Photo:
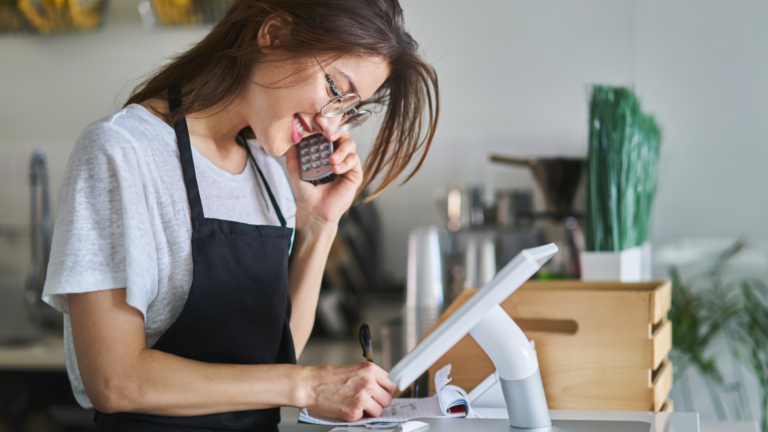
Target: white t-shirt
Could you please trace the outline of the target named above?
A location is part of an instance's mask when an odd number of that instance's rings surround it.
[[[191,242],[191,218],[174,129],[139,105],[133,104],[112,115],[89,125],[78,138],[69,160],[60,194],[51,252],[43,299],[64,314],[64,338],[67,369],[77,401],[86,409],[92,406],[85,392],[77,365],[69,317],[67,294],[127,287],[127,303],[143,313],[147,348],[151,347],[177,318],[185,304],[193,278]],[[217,167],[193,148],[192,153],[205,217],[261,225],[279,225],[279,221],[261,180],[250,161],[242,173],[233,175]],[[295,227],[295,201],[285,172],[277,160],[267,155],[256,142],[248,144],[280,207],[289,227]]]

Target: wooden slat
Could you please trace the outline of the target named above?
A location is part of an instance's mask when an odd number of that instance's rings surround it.
[[[666,359],[672,347],[672,324],[670,321],[666,321],[653,335],[652,352],[652,363],[650,367],[655,370],[661,365],[662,361]]]
[[[661,368],[663,368],[657,375],[652,387],[653,403],[651,410],[655,411],[659,411],[665,402],[666,402],[673,383],[673,366],[671,361],[665,361]]]
[[[550,281],[542,280],[531,280],[523,284],[517,291],[535,290],[538,291],[641,291],[650,293],[656,291],[664,285],[667,281],[654,281],[634,283],[602,282],[587,282],[576,280],[554,280]]]
[[[599,336],[603,338],[640,340],[649,338],[648,330],[649,322],[650,295],[648,292],[636,291],[548,291],[539,292],[527,290],[514,293],[500,305],[514,318],[561,319],[571,319],[576,321],[578,325],[577,336]]]
[[[674,404],[673,400],[669,399],[661,406],[660,412],[665,412],[669,413],[674,412]]]
[[[657,323],[666,318],[667,314],[671,307],[671,294],[672,286],[671,281],[668,281],[656,289],[652,292],[651,301],[651,323]]]

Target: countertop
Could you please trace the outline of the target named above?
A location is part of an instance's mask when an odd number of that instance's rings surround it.
[[[47,333],[40,330],[31,323],[28,310],[24,301],[24,290],[16,286],[21,281],[14,281],[13,287],[0,287],[0,370],[19,370],[66,371],[62,331],[49,332]]]
[[[650,432],[699,432],[699,421],[697,413],[663,413],[641,412],[593,411],[550,410],[551,416],[559,427],[565,426],[567,420],[594,421],[613,421],[644,422],[650,424]],[[434,418],[432,419],[414,419],[431,424],[429,428],[423,430],[432,432],[485,431],[492,432],[497,430],[507,432],[513,431],[506,419],[462,419]],[[301,424],[288,424],[282,423],[279,428],[280,432],[326,432],[332,430],[333,426],[324,426]],[[592,426],[585,423],[583,428],[569,430],[580,431],[596,430]],[[365,429],[348,428],[350,432],[354,432]],[[541,431],[552,430],[558,430],[558,428],[550,429],[536,429]],[[612,432],[621,432],[621,428],[617,430],[612,429]],[[571,427],[578,423],[570,423]]]
[[[60,335],[49,335],[44,336],[33,343],[26,343],[15,345],[0,345],[0,370],[19,370],[62,371],[66,370],[63,339]]]

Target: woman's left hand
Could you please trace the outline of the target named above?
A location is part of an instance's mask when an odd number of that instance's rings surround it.
[[[348,132],[340,133],[334,144],[334,153],[328,158],[332,165],[332,170],[336,177],[334,181],[326,184],[315,186],[301,179],[300,173],[298,149],[297,145],[291,147],[286,154],[286,166],[297,205],[296,224],[297,230],[304,230],[310,224],[320,224],[320,226],[335,226],[343,215],[351,205],[363,180],[363,173],[360,159],[356,152],[356,142],[348,137]]]

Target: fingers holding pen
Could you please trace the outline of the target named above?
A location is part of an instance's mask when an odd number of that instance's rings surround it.
[[[388,373],[383,370],[380,371],[384,373],[376,379],[379,385],[390,394],[393,394],[397,387],[395,383],[388,378]]]
[[[372,389],[371,396],[372,399],[378,407],[379,410],[390,406],[392,402],[392,394],[383,388],[378,386]],[[377,417],[380,413],[376,415]]]
[[[391,405],[392,398],[391,394],[388,390],[381,386],[380,382],[382,373],[386,374],[381,368],[369,362],[361,362],[363,376],[362,383],[363,387],[357,392],[364,400],[364,411],[373,417],[377,417],[381,415],[383,409]]]
[[[387,373],[373,363],[362,362],[357,364],[338,367],[326,365],[318,366],[309,368],[313,376],[310,394],[315,395],[309,398],[313,403],[308,404],[307,408],[318,413],[351,421],[359,420],[366,413],[371,416],[376,417],[380,416],[384,408],[390,406],[395,385],[387,377]]]

